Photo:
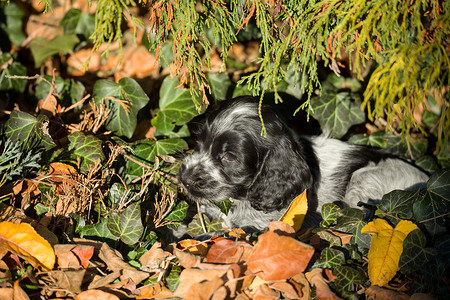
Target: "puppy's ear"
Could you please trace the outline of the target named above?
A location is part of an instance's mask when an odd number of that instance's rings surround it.
[[[259,167],[259,171],[252,185],[248,191],[247,197],[250,201],[252,207],[258,210],[268,212],[284,209],[294,198],[305,190],[313,187],[313,176],[310,167],[306,161],[307,157],[301,145],[289,138],[285,136],[277,141],[276,145],[263,154],[264,157],[260,163]]]

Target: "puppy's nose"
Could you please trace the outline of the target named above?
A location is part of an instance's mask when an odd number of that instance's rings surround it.
[[[183,164],[182,164],[179,169],[178,176],[179,182],[187,189],[198,189],[203,187],[204,186],[204,182],[205,180],[201,174],[201,170],[198,169],[200,168],[188,168]]]

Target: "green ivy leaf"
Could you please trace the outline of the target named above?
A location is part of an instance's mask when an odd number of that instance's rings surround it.
[[[230,88],[232,85],[232,83],[228,75],[224,73],[211,73],[213,74],[208,74],[208,82],[210,85],[211,89],[211,93],[214,99],[217,100],[224,100],[228,98],[228,92]]]
[[[67,11],[60,23],[60,24],[64,29],[64,34],[77,34],[82,35],[86,38],[89,38],[95,29],[95,17],[87,13],[83,13],[77,9],[72,8],[68,11]]]
[[[81,228],[80,232],[79,232],[81,237],[98,237],[104,240],[117,240],[117,238],[112,234],[108,228],[108,219],[104,218],[98,223],[93,225],[87,225]]]
[[[416,159],[424,155],[427,149],[428,145],[428,140],[421,136],[411,137],[409,140],[409,146],[406,140],[399,136],[395,136],[390,134],[386,134],[387,141],[386,148],[389,152],[403,157],[408,158]]]
[[[331,248],[324,248],[320,254],[320,258],[314,263],[313,268],[322,268],[333,269],[338,266],[345,264],[345,256],[343,252],[339,250]]]
[[[321,210],[323,219],[320,224],[320,227],[328,227],[335,223],[339,214],[340,209],[339,206],[333,203],[327,203],[323,205]]]
[[[182,270],[181,267],[173,265],[170,272],[165,279],[166,284],[168,289],[172,291],[175,291],[180,283],[180,279],[179,278]]]
[[[233,204],[234,203],[230,200],[223,200],[225,201],[217,202],[213,202],[211,201],[212,204],[218,207],[221,211],[223,213],[227,216]]]
[[[420,197],[420,190],[410,191],[395,190],[384,195],[380,203],[379,207],[394,224],[394,225],[398,223],[401,219],[411,219],[413,215],[413,210],[412,208],[414,201]]]
[[[356,134],[350,137],[348,141],[349,142],[353,144],[361,145],[379,148],[383,148],[387,146],[386,134],[383,132],[376,132],[374,133],[369,135],[365,134]]]
[[[108,221],[108,228],[112,234],[120,239],[124,243],[128,245],[133,245],[139,241],[139,239],[142,235],[144,229],[141,220],[140,203],[136,202],[127,207],[125,210],[119,213],[112,213]]]
[[[166,216],[165,221],[174,222],[181,222],[185,219],[186,215],[189,205],[188,203],[184,201],[180,201],[168,215]]]
[[[450,169],[443,169],[433,174],[430,178],[427,183],[427,191],[431,194],[433,198],[435,198],[439,197],[446,201],[447,203],[450,202]]]
[[[321,126],[325,130],[329,130],[333,136],[338,138],[343,136],[352,125],[363,123],[365,120],[365,114],[361,109],[361,102],[358,95],[351,92],[343,91],[345,92],[337,92],[334,90],[328,89],[324,89],[320,97],[310,102],[313,110],[312,116],[318,120]]]
[[[176,125],[180,126],[185,124],[200,113],[197,109],[192,99],[192,96],[188,90],[179,87],[180,84],[177,78],[171,79],[166,77],[163,82],[161,87],[160,94],[159,109],[155,110],[156,115],[151,121],[152,125],[156,127],[157,131],[155,133],[156,136],[162,136],[167,135],[174,130]],[[205,108],[205,105],[203,105],[203,112]]]
[[[443,226],[445,221],[444,216],[447,209],[441,198],[437,199],[432,197],[432,193],[426,192],[424,197],[421,198],[416,201],[413,206],[413,211],[415,219],[423,224],[426,228],[429,233],[434,236],[441,233],[445,232],[445,227]]]
[[[27,79],[12,78],[8,78],[5,76],[26,76],[27,72],[26,67],[21,64],[17,62],[13,62],[4,70],[0,74],[0,91],[11,91],[17,94],[22,94],[26,87],[27,83]]]
[[[75,213],[71,213],[69,214],[72,219],[75,226],[73,229],[75,233],[79,233],[82,231],[86,224],[84,218],[80,215]]]
[[[131,78],[123,78],[117,83],[107,80],[98,80],[94,86],[93,96],[94,100],[97,105],[103,100],[106,104],[107,108],[111,110],[106,123],[106,128],[111,131],[120,136],[131,138],[137,125],[137,114],[149,101],[148,97],[137,82]]]
[[[64,80],[63,78],[59,76],[55,78],[54,88],[55,92],[61,95],[60,104],[67,107],[77,102],[83,98],[85,90],[85,88],[83,84],[72,79],[68,79]],[[52,82],[52,78],[46,74],[45,78],[49,81],[38,80],[38,84],[36,88],[36,97],[39,99],[43,99],[47,97],[50,91],[51,86],[48,82]]]
[[[90,167],[94,165],[97,161],[101,161],[105,158],[104,154],[102,150],[102,141],[95,137],[90,135],[86,136],[81,132],[75,132],[68,136],[69,142],[69,151],[72,151],[72,157],[75,158],[80,157],[82,161],[80,167],[81,171],[86,172],[88,171]]]
[[[346,298],[350,298],[350,297],[360,284],[363,284],[366,279],[363,273],[360,271],[348,266],[338,266],[333,270],[333,274],[338,277],[333,283],[333,287],[343,296]]]
[[[79,41],[78,37],[75,35],[66,35],[62,36],[58,36],[51,40],[48,40],[42,37],[37,37],[32,40],[29,44],[30,49],[35,62],[35,67],[38,68],[47,58],[60,52],[67,53],[73,50],[75,46]]]
[[[416,166],[420,167],[423,170],[429,173],[430,174],[434,173],[439,170],[439,168],[435,160],[432,156],[428,155],[424,155],[426,156],[423,156],[414,162]]]
[[[342,246],[342,240],[338,236],[327,230],[322,230],[324,231],[320,231],[317,233],[320,238],[330,243],[330,247],[337,246]]]
[[[0,30],[6,32],[10,41],[16,46],[20,46],[26,38],[26,37],[23,31],[23,23],[24,11],[15,3],[13,2],[5,4],[4,2],[0,4],[0,9],[2,12],[2,17],[0,21]]]
[[[188,148],[186,141],[176,138],[178,139],[154,140],[147,140],[139,141],[132,145],[131,146],[133,152],[132,156],[137,160],[145,164],[154,163],[156,155],[164,155],[173,154],[181,151]],[[127,164],[128,166],[128,174],[132,176],[142,176],[142,168],[143,167],[132,161],[128,160]]]
[[[336,222],[335,228],[342,231],[353,234],[351,241],[352,243],[356,243],[360,250],[370,248],[370,244],[371,238],[370,234],[365,233],[361,233],[361,229],[367,224],[364,220],[365,214],[362,210],[355,208],[346,208],[341,210]]]
[[[37,118],[27,113],[19,111],[12,111],[9,119],[5,124],[5,128],[4,135],[14,143],[19,143],[27,149],[43,146],[47,151],[56,145],[48,132],[48,118],[44,115],[39,115]]]
[[[197,214],[189,224],[186,230],[186,233],[193,237],[195,237],[199,235],[204,234],[203,227],[202,227],[199,215]],[[221,219],[210,220],[206,215],[202,215],[205,226],[207,232],[211,232],[220,231],[222,230],[222,224],[223,220]]]
[[[403,243],[403,251],[400,257],[399,263],[399,267],[402,272],[406,274],[421,270],[423,266],[431,260],[436,254],[436,250],[432,248],[425,248],[426,242],[426,238],[424,234],[419,230],[421,229],[416,229],[408,234]]]

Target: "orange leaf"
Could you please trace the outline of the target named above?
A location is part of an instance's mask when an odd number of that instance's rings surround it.
[[[140,292],[140,296],[137,296],[136,299],[147,299],[151,298],[155,299],[172,298],[174,293],[164,286],[163,286],[161,282],[156,282],[158,283],[154,283],[144,286],[143,286],[138,289]]]
[[[248,256],[247,262],[249,269],[260,277],[265,280],[281,280],[286,279],[305,270],[314,253],[314,247],[296,240],[293,238],[286,236],[282,236],[270,231],[258,237],[258,241],[249,257]]]
[[[112,294],[99,290],[88,290],[78,294],[75,298],[75,300],[99,300],[97,299],[106,300],[119,300],[119,297],[116,296]]]
[[[53,249],[49,243],[34,230],[32,226],[26,223],[16,224],[9,222],[0,222],[0,247],[6,248],[6,249],[28,261],[35,267],[39,265],[43,267],[46,270],[50,270],[53,268],[55,261],[55,254]]]
[[[288,224],[293,227],[295,231],[298,231],[301,227],[308,209],[308,205],[306,193],[306,189],[305,191],[294,199],[291,203],[286,211],[280,219],[282,221]]]
[[[332,292],[322,275],[322,269],[320,268],[315,268],[317,269],[313,269],[311,272],[305,273],[306,277],[311,284],[311,285],[316,287],[316,294],[318,299],[321,300],[342,300],[337,295]]]
[[[196,269],[190,268],[192,269],[186,269],[181,272],[180,277],[180,284],[175,292],[175,296],[185,298],[190,289],[194,284],[205,281],[210,280],[214,280],[215,278],[219,278],[223,276],[227,273],[226,269],[219,270],[215,269],[211,269],[205,270]]]
[[[201,256],[205,256],[208,250],[208,247],[206,243],[200,242],[196,240],[190,239],[186,239],[177,243],[177,247],[188,252],[192,254],[197,254]]]
[[[94,251],[94,247],[90,246],[80,245],[81,246],[76,246],[70,251],[73,252],[77,256],[80,261],[82,266],[86,269],[89,265],[89,262],[93,255]]]
[[[224,239],[220,240],[213,245],[207,253],[206,262],[211,263],[228,263],[226,264],[234,263],[238,263],[246,260],[252,249],[252,246],[245,242],[241,241],[236,242],[231,240]]]

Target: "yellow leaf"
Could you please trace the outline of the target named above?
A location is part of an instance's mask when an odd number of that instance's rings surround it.
[[[405,220],[401,220],[394,229],[389,225],[387,221],[383,219],[376,219],[369,223],[362,228],[361,233],[370,233],[375,235],[372,238],[370,249],[368,255],[369,262],[368,266],[369,278],[373,286],[374,285],[383,286],[391,280],[399,269],[399,260],[403,250],[403,241],[410,232],[418,228],[415,224],[410,221]]]
[[[306,194],[306,190],[294,199],[284,214],[279,220],[288,224],[293,227],[296,232],[301,228],[305,216],[308,209],[308,206]]]
[[[55,261],[55,256],[54,251],[50,244],[43,237],[36,233],[32,226],[26,223],[16,224],[9,222],[0,222],[0,247],[6,249],[28,261],[35,267],[38,265],[42,266],[46,270],[50,270],[53,268]]]

